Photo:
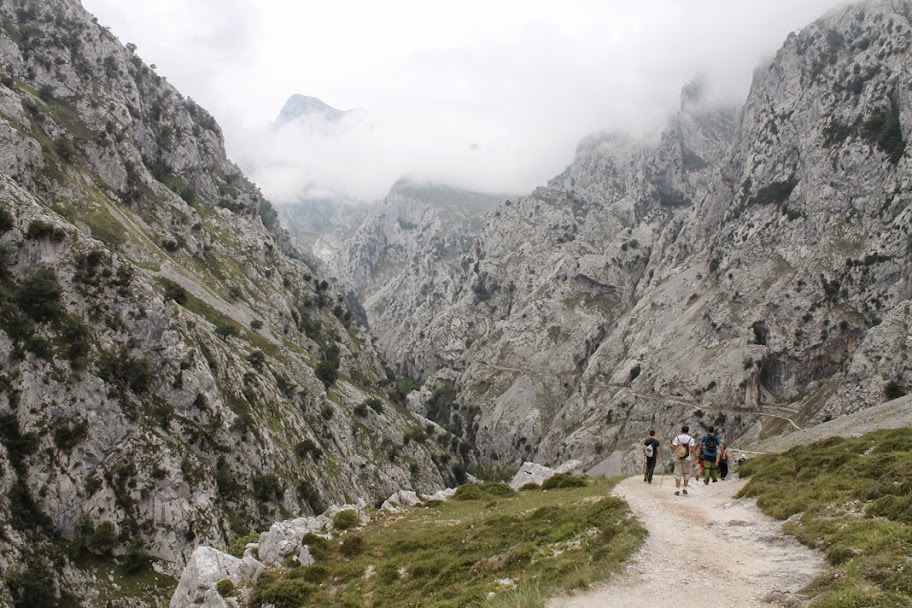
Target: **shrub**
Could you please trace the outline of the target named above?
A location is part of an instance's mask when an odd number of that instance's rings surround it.
[[[68,452],[85,439],[88,435],[88,423],[84,420],[80,420],[72,424],[66,423],[59,425],[54,429],[53,434],[54,442],[58,449]]]
[[[277,476],[273,474],[255,475],[252,482],[254,496],[261,502],[281,501],[284,496],[284,490],[281,485]]]
[[[373,397],[375,398],[370,398],[363,402],[367,407],[369,407],[379,414],[383,411],[383,403],[380,399]]]
[[[136,537],[128,544],[126,552],[121,561],[121,565],[124,573],[128,575],[136,574],[150,567],[152,558],[145,550],[144,542],[140,538]]]
[[[242,558],[247,545],[251,543],[256,543],[259,541],[260,533],[252,532],[245,535],[239,536],[233,539],[226,548],[226,550],[229,554],[239,558]]]
[[[483,483],[471,483],[465,484],[459,487],[453,497],[456,500],[488,500],[493,497],[510,497],[515,495],[516,493],[511,487],[503,483],[497,482],[487,482]]]
[[[126,348],[122,348],[117,351],[106,351],[102,353],[98,365],[98,375],[107,382],[112,383],[131,390],[135,393],[144,393],[150,389],[155,378],[153,367],[150,361],[142,357],[136,358],[130,356]]]
[[[186,305],[188,300],[188,292],[178,283],[169,279],[164,278],[159,280],[164,288],[164,300],[171,300],[182,306]]]
[[[587,481],[583,478],[571,475],[567,473],[559,473],[545,480],[541,486],[542,490],[546,490],[566,488],[585,487],[587,486]]]
[[[346,509],[338,512],[333,519],[333,527],[337,530],[342,531],[354,528],[361,525],[361,521],[360,517],[356,511],[350,509]]]
[[[260,370],[265,362],[266,358],[265,354],[260,350],[255,350],[248,354],[247,360],[255,369]]]
[[[80,369],[84,367],[88,356],[91,351],[91,333],[89,329],[81,319],[72,315],[68,315],[63,318],[60,334],[64,342],[63,355],[72,363],[74,368]]]
[[[339,551],[342,555],[349,558],[357,556],[363,553],[365,549],[365,543],[363,537],[359,535],[349,535],[344,538],[341,544]]]
[[[228,337],[233,337],[238,335],[239,333],[238,329],[234,326],[230,324],[220,324],[216,326],[215,333],[221,340],[226,341]]]
[[[51,268],[42,268],[37,270],[20,283],[16,299],[18,305],[21,311],[38,323],[54,320],[62,314],[63,310],[60,304],[62,290],[58,282],[56,274]]]
[[[427,441],[428,437],[425,431],[421,427],[411,426],[404,431],[404,443],[407,444],[412,441],[419,444]]]
[[[881,150],[885,152],[892,163],[896,164],[902,156],[907,143],[903,140],[898,106],[893,104],[889,110],[877,110],[863,122],[861,129],[861,134],[869,142],[877,145]]]
[[[0,236],[13,228],[15,224],[12,215],[5,209],[0,208]]]
[[[224,579],[217,582],[216,587],[216,591],[223,597],[230,597],[234,595],[235,591],[235,586],[233,582],[229,579]]]
[[[66,232],[62,229],[41,220],[35,220],[30,223],[25,235],[26,239],[37,240],[47,240],[55,242],[62,242],[66,236]]]
[[[296,445],[296,452],[299,457],[303,458],[310,454],[313,459],[317,460],[321,457],[323,453],[321,448],[312,440],[308,438],[305,438]]]
[[[255,319],[250,322],[250,327],[255,330],[259,330],[263,328],[263,323],[260,319]]]
[[[334,384],[338,378],[338,363],[324,359],[322,359],[318,364],[314,371],[317,378],[328,388]]]
[[[538,483],[530,482],[523,485],[518,490],[522,492],[529,491],[533,491],[542,489]]]
[[[368,413],[368,408],[364,402],[356,405],[353,411],[356,416],[362,417],[366,417]]]
[[[12,596],[14,608],[55,608],[59,605],[55,593],[55,586],[52,574],[45,567],[33,563],[20,570],[10,572],[6,581]]]

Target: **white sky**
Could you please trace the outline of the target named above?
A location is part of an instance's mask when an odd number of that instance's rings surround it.
[[[546,182],[571,162],[577,141],[591,131],[616,128],[644,135],[654,133],[678,106],[680,87],[699,72],[706,74],[715,99],[740,103],[747,93],[753,68],[776,52],[789,32],[802,27],[843,1],[835,0],[466,0],[446,3],[426,0],[304,0],[82,0],[85,7],[124,42],[138,44],[138,54],[184,93],[211,110],[224,129],[229,153],[276,203],[289,201],[306,191],[328,190],[363,199],[381,198],[398,177],[407,174],[479,190],[522,193]],[[363,108],[368,118],[330,137],[322,128],[277,137],[267,127],[293,92],[314,96],[339,109]]]

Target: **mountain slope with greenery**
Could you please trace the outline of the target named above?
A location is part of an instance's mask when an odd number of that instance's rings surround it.
[[[30,607],[21,580],[35,582],[56,603],[69,592],[91,605],[103,600],[111,567],[145,576],[153,559],[167,576],[175,574],[196,544],[224,544],[232,537],[289,516],[322,511],[329,504],[362,499],[376,503],[399,489],[431,490],[463,480],[467,450],[456,437],[405,409],[367,334],[328,283],[291,248],[270,204],[227,158],[216,120],[142,61],[134,45],[123,45],[74,0],[16,0],[0,5],[0,464],[0,601]]]

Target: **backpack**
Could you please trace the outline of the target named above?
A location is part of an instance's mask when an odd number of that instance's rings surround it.
[[[703,450],[705,454],[714,455],[716,451],[717,446],[715,434],[708,434],[706,442],[704,442],[704,446]]]
[[[654,454],[654,448],[652,444],[647,444],[645,450],[645,454],[647,458],[652,458]]]
[[[680,444],[677,446],[675,454],[676,454],[677,458],[682,459],[686,459],[689,454],[689,449],[690,441],[686,444]]]

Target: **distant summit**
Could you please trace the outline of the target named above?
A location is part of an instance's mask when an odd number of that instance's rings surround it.
[[[318,98],[296,94],[290,97],[285,104],[280,112],[276,122],[276,126],[281,126],[302,118],[308,118],[318,116],[330,121],[335,121],[350,113],[350,111],[341,111],[328,105]]]

